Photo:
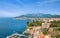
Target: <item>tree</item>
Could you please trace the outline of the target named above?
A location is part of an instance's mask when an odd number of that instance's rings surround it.
[[[35,21],[31,22],[27,22],[27,25],[30,26],[41,26],[42,24],[42,22],[40,21]]]
[[[51,21],[51,23],[50,27],[60,27],[60,20],[58,21]]]
[[[43,34],[48,35],[46,34],[50,34],[48,32],[48,28],[44,28],[43,30]]]

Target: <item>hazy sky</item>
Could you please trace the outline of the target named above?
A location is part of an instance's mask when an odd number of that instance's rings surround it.
[[[60,0],[0,0],[0,17],[13,17],[18,16],[23,14],[36,13],[40,13],[53,14],[60,14]]]

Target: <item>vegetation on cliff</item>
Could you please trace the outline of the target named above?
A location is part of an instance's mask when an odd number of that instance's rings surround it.
[[[42,24],[42,22],[38,21],[34,21],[30,22],[27,22],[27,25],[30,26],[41,26]]]
[[[53,31],[51,35],[52,38],[60,38],[60,20],[58,21],[53,21],[49,22],[52,24],[50,24],[50,28],[53,28]],[[27,22],[27,26],[31,27],[29,26],[36,26],[34,27],[38,26],[42,26],[42,23],[44,22],[40,21],[34,21],[30,22]],[[43,28],[43,32],[42,30],[43,34],[47,35],[48,33],[49,35],[49,28]]]
[[[50,27],[60,27],[60,20],[58,21],[51,21],[51,23]]]

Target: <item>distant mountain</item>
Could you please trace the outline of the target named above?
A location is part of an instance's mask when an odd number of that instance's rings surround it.
[[[56,15],[46,14],[39,13],[37,14],[30,14],[22,15],[15,18],[25,18],[23,17],[30,18],[60,18],[60,15]]]

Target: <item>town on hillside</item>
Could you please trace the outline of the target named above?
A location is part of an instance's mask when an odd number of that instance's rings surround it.
[[[27,22],[27,26],[26,30],[21,34],[23,35],[19,34],[14,34],[10,36],[6,37],[9,38],[23,38],[21,37],[26,38],[60,38],[60,18],[41,18],[39,19],[35,18],[37,19],[32,19],[32,21],[31,22]]]

